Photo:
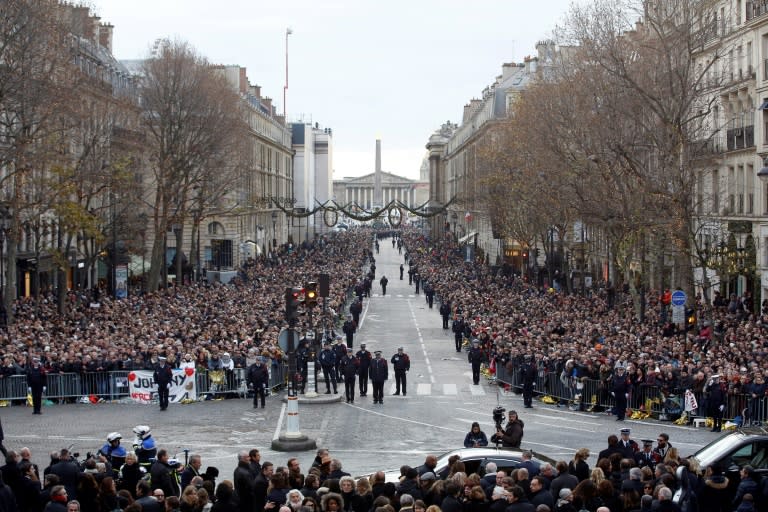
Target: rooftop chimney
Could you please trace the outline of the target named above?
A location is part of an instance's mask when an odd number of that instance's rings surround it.
[[[99,31],[99,45],[106,49],[110,53],[112,53],[113,43],[113,32],[114,26],[108,23],[100,24]]]

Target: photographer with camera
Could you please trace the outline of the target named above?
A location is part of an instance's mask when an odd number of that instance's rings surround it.
[[[508,423],[504,429],[501,428],[501,419],[496,419],[500,414],[503,419],[503,408],[497,407],[494,411],[494,420],[496,424],[496,433],[492,436],[491,441],[497,444],[501,443],[501,446],[505,448],[519,448],[524,434],[524,422],[518,418],[517,412],[513,410],[508,411]],[[498,415],[499,408],[501,411]]]
[[[176,461],[169,460],[168,452],[164,448],[157,451],[157,459],[151,466],[151,480],[153,489],[163,489],[165,497],[176,496],[180,496],[179,484],[175,474],[178,471],[182,468],[182,464]]]

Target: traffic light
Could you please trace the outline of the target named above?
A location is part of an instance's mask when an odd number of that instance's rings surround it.
[[[691,330],[693,329],[696,323],[696,317],[695,310],[693,309],[687,309],[686,312],[686,331]]]
[[[292,287],[287,287],[285,294],[285,320],[292,324],[298,321],[299,313],[298,307],[303,301],[304,290],[302,288]]]
[[[315,307],[318,303],[318,282],[308,282],[305,286],[305,306],[309,308]]]

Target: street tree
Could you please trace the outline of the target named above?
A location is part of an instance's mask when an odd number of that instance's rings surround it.
[[[238,145],[233,142],[240,139],[245,129],[238,96],[226,83],[225,79],[187,43],[181,41],[161,40],[156,43],[152,54],[143,65],[142,103],[146,130],[152,186],[147,196],[154,233],[148,287],[152,291],[158,288],[165,263],[166,234],[172,226],[176,237],[177,259],[177,279],[180,284],[182,276],[180,272],[184,222],[192,208],[219,208],[233,176]]]

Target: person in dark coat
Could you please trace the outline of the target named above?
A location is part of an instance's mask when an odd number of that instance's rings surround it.
[[[3,445],[4,435],[1,419],[0,420],[0,452],[2,452],[3,456],[3,457],[7,457],[8,452],[7,451],[6,447]]]
[[[77,488],[80,469],[72,459],[67,449],[62,449],[59,454],[59,458],[57,462],[51,466],[50,473],[57,475],[59,479],[59,483],[65,486],[69,499],[77,499]]]
[[[721,466],[715,464],[706,468],[705,475],[698,487],[696,491],[699,507],[699,512],[729,512],[733,509],[730,505],[729,479],[723,474],[723,470]]]
[[[403,396],[407,396],[407,380],[406,375],[410,368],[410,358],[404,351],[403,347],[398,347],[396,354],[392,356],[391,361],[395,375],[396,387],[395,395],[400,395],[402,391]]]
[[[152,495],[152,491],[148,482],[144,480],[138,482],[136,489],[137,500],[133,503],[141,504],[142,512],[163,512],[163,507]]]
[[[440,506],[441,512],[463,512],[463,507],[458,498],[459,494],[462,490],[459,485],[452,481],[450,481],[445,484],[445,496]]]
[[[533,506],[537,507],[542,504],[548,506],[550,511],[554,510],[554,499],[552,495],[546,487],[546,480],[544,476],[537,475],[530,479],[530,501]]]
[[[366,344],[362,343],[360,346],[360,350],[356,353],[359,365],[358,369],[359,385],[359,396],[364,397],[367,395],[368,383],[368,375],[372,356],[370,352],[366,350]]]
[[[723,415],[725,407],[725,401],[726,395],[720,380],[720,374],[715,374],[710,379],[705,389],[705,393],[707,396],[708,414],[713,418],[713,425],[712,432],[721,432]]]
[[[274,474],[274,467],[272,463],[268,462],[263,462],[261,472],[253,481],[253,504],[254,510],[259,511],[264,509],[264,506],[267,502],[268,491],[272,475]],[[241,511],[246,512],[243,508],[241,503]]]
[[[473,382],[474,385],[479,385],[480,377],[480,368],[485,356],[480,346],[480,342],[477,338],[472,341],[472,346],[468,353],[468,361],[471,365]]]
[[[220,483],[216,488],[215,494],[216,500],[211,509],[211,512],[240,512],[240,509],[234,498],[234,494],[233,491],[227,483]]]
[[[267,368],[262,362],[260,357],[258,357],[255,362],[250,365],[247,372],[247,384],[253,388],[253,408],[257,408],[259,399],[261,402],[261,408],[265,408],[265,391],[269,382],[269,376]]]
[[[384,275],[383,274],[380,280],[380,285],[382,289],[382,295],[385,296],[386,294],[386,289],[388,282],[388,278]]]
[[[500,441],[503,447],[519,448],[524,434],[524,422],[520,420],[516,411],[510,410],[508,413],[508,422],[503,431],[500,429],[491,437],[491,442],[495,443]]]
[[[356,376],[359,370],[359,362],[353,353],[353,348],[347,348],[347,354],[341,361],[341,372],[344,377],[346,403],[354,403],[355,388],[356,382]]]
[[[456,352],[461,352],[463,342],[463,338],[465,327],[464,321],[462,317],[457,317],[452,324],[452,330],[454,334]]]
[[[529,354],[524,354],[523,363],[520,368],[522,383],[524,406],[526,408],[533,408],[532,403],[533,393],[537,371],[532,356]]]
[[[160,409],[162,411],[166,410],[169,404],[169,389],[173,376],[171,367],[166,364],[166,357],[158,357],[159,365],[154,369],[153,378],[158,390],[158,397]]]
[[[39,357],[33,357],[31,365],[26,371],[28,390],[32,397],[33,405],[33,414],[41,415],[42,395],[47,391],[47,374],[45,369],[41,364]]]
[[[507,508],[505,512],[535,512],[536,508],[527,498],[526,494],[522,487],[515,485],[510,490],[509,500],[510,504]]]
[[[250,470],[250,458],[248,452],[242,450],[238,455],[238,464],[234,472],[233,480],[235,491],[237,495],[237,501],[240,512],[254,512],[254,479]]]
[[[439,312],[442,318],[442,329],[446,330],[449,329],[449,319],[451,310],[451,306],[449,301],[445,300],[441,303],[440,309],[439,307]]]
[[[150,470],[152,486],[155,489],[162,489],[166,497],[174,496],[179,497],[180,493],[179,486],[174,474],[176,468],[170,466],[168,462],[169,458],[167,450],[161,448],[157,453],[157,459],[152,465]]]
[[[624,366],[618,363],[614,370],[614,374],[611,380],[611,394],[615,399],[615,409],[616,421],[623,421],[625,417],[630,389],[630,381],[626,374]]]
[[[66,512],[67,510],[68,493],[66,489],[63,485],[56,485],[51,490],[51,500],[45,505],[44,512]],[[0,506],[3,512],[9,512],[17,510],[15,499],[7,486],[3,486],[0,490]],[[6,489],[13,503],[12,507],[8,507],[8,500],[5,495],[6,493]]]
[[[319,355],[319,362],[322,369],[324,379],[326,387],[326,394],[331,394],[330,387],[331,383],[333,386],[333,393],[337,393],[337,385],[335,367],[336,357],[329,342],[325,341],[323,345],[323,348]]]
[[[374,404],[378,403],[383,405],[383,387],[385,382],[388,378],[388,369],[387,362],[381,356],[381,351],[378,350],[374,352],[374,358],[371,362],[369,372],[373,389]]]
[[[348,315],[347,318],[342,327],[342,331],[345,333],[346,339],[346,344],[348,348],[353,348],[353,339],[357,328],[357,324],[352,320],[352,315]]]

